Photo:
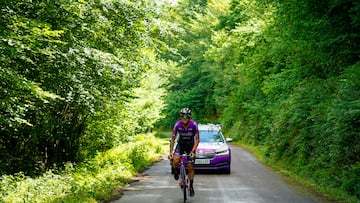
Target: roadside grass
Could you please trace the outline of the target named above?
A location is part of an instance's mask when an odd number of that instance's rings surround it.
[[[171,132],[170,131],[168,132],[155,132],[154,136],[162,139],[167,139],[171,138]]]
[[[132,177],[149,167],[152,163],[159,160],[159,156],[163,154],[168,141],[156,137],[152,134],[142,134],[134,137],[132,142],[120,145],[103,153],[100,153],[92,159],[86,162],[76,166],[70,163],[68,163],[63,171],[49,171],[41,176],[36,178],[28,177],[21,173],[14,175],[5,175],[0,178],[0,202],[8,203],[33,202],[41,203],[42,202],[65,203],[80,202],[105,202],[119,195],[119,188],[124,187],[132,181]]]
[[[332,188],[324,184],[320,184],[313,181],[305,178],[292,171],[281,166],[282,164],[268,159],[265,155],[266,149],[265,147],[249,145],[249,144],[239,141],[232,144],[238,145],[251,152],[258,160],[278,173],[284,176],[287,182],[288,182],[298,189],[303,191],[307,190],[307,194],[309,191],[313,194],[315,193],[320,196],[324,199],[329,202],[353,203],[360,203],[360,201],[357,197],[347,195],[344,191],[337,189]]]

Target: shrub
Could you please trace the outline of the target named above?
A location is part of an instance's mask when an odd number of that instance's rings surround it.
[[[132,176],[136,174],[139,170],[143,170],[153,162],[163,147],[161,141],[150,134],[145,135],[135,136],[133,142],[120,145],[105,152],[99,153],[92,159],[77,166],[70,163],[68,163],[63,171],[48,171],[41,176],[34,178],[28,177],[21,173],[14,175],[5,175],[0,178],[0,201],[5,203],[9,202],[13,203],[22,202],[96,202],[98,200],[105,200],[110,199],[112,193],[117,187],[126,185]]]

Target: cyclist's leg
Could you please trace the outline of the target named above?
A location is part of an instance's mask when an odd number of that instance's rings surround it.
[[[173,160],[172,164],[173,163],[172,167],[174,168],[174,179],[177,180],[178,180],[179,176],[179,163],[180,159],[179,156],[173,156]]]
[[[193,185],[195,173],[194,166],[195,159],[189,158],[189,161],[187,165],[188,172],[188,176],[190,183],[189,188],[190,192],[190,196],[194,196],[195,192],[194,194],[194,189]],[[192,149],[192,145],[189,149],[187,149],[189,153]]]
[[[190,180],[193,180],[195,172],[194,171],[194,164],[193,166],[194,159],[190,158],[190,155],[188,158],[187,168],[188,170],[188,176]],[[192,147],[193,146],[186,146],[186,148],[185,146],[183,150],[185,150],[180,152],[183,153],[185,152],[189,154],[190,151],[191,153]]]
[[[190,161],[187,165],[188,171],[188,176],[190,180],[193,180],[194,178],[195,173],[194,168],[194,164],[191,162]]]
[[[188,157],[188,161],[187,166],[188,172],[188,176],[190,180],[193,180],[195,172],[194,171],[194,163],[193,165],[194,159],[189,156]],[[192,145],[188,146],[186,146],[184,150],[185,152],[189,154],[190,153],[192,149]]]
[[[188,168],[188,175],[190,183],[190,187],[189,188],[190,192],[190,196],[194,196],[195,192],[194,191],[193,183],[195,174],[194,168],[194,164],[193,162],[189,162],[187,166]]]
[[[179,160],[179,156],[173,156],[173,160],[172,164],[173,162],[173,167],[174,169],[178,169],[179,166],[178,166],[180,158]]]
[[[179,176],[179,167],[180,157],[178,155],[174,155],[173,158],[172,166],[174,170],[174,179],[177,180],[178,180]],[[177,152],[178,154],[179,150],[179,146],[178,144],[175,150],[175,152]]]

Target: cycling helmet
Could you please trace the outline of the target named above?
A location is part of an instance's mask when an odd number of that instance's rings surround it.
[[[191,117],[191,113],[192,113],[190,108],[182,108],[180,111],[180,117],[185,117],[190,118]]]

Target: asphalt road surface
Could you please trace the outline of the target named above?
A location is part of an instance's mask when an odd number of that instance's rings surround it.
[[[196,173],[194,184],[195,196],[188,199],[188,203],[285,203],[328,203],[330,202],[296,184],[291,184],[283,177],[260,163],[247,151],[241,148],[232,145],[232,163],[231,174],[220,174],[204,172]],[[112,203],[179,203],[183,202],[183,197],[178,182],[174,180],[173,175],[171,174],[169,162],[165,156],[163,160],[155,164],[148,170],[143,175],[140,180],[131,184],[126,188],[122,197]]]

